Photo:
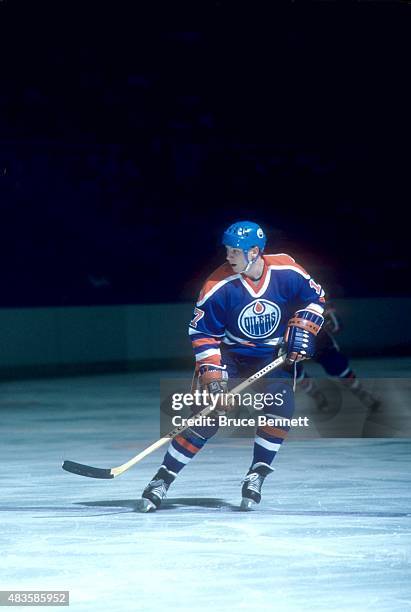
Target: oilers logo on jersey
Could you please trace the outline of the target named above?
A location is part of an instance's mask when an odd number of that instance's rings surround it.
[[[265,338],[269,336],[275,331],[279,324],[281,317],[281,312],[279,306],[273,302],[263,299],[259,299],[252,302],[245,307],[241,312],[238,318],[238,326],[244,335],[252,339],[261,338]]]

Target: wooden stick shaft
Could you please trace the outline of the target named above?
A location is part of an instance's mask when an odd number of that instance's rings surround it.
[[[129,469],[144,458],[168,442],[173,438],[190,427],[187,425],[182,425],[169,432],[166,436],[161,438],[157,441],[142,451],[125,463],[117,467],[111,469],[112,476],[117,476]],[[228,392],[231,394],[235,394],[240,392],[271,371],[277,368],[283,364],[286,358],[285,355],[279,357]],[[213,406],[207,406],[194,417],[205,417],[213,411]]]

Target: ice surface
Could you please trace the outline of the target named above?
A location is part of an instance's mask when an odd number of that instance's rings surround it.
[[[70,590],[70,609],[77,611],[231,610],[400,612],[411,609],[411,498],[410,471],[411,439],[351,439],[286,441],[275,462],[276,472],[265,482],[261,506],[252,513],[239,513],[241,480],[250,463],[252,439],[220,437],[209,443],[175,481],[161,511],[148,516],[134,511],[142,490],[157,468],[164,452],[158,451],[115,480],[93,480],[61,471],[63,458],[103,467],[120,465],[158,438],[159,373],[12,382],[2,384],[0,403],[1,432],[0,589]],[[367,363],[373,376],[383,362]]]

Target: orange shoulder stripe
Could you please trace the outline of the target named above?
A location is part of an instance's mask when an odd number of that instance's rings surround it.
[[[284,253],[278,254],[271,254],[263,255],[264,260],[268,266],[277,266],[292,267],[297,269],[307,276],[310,276],[306,270],[300,265],[290,256]]]
[[[198,301],[201,301],[204,297],[207,294],[219,283],[229,277],[235,275],[234,271],[228,263],[224,263],[224,264],[220,266],[208,277],[203,286],[200,292],[199,296]]]

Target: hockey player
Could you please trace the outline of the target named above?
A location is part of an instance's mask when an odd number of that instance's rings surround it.
[[[222,242],[226,249],[226,262],[207,279],[200,293],[189,329],[195,355],[199,386],[211,393],[227,393],[231,379],[246,378],[274,360],[283,344],[287,357],[285,367],[270,373],[259,382],[266,394],[280,394],[280,401],[274,406],[264,406],[264,415],[291,418],[294,410],[293,378],[297,361],[314,355],[315,338],[323,323],[324,291],[293,258],[285,254],[265,255],[266,236],[260,226],[251,221],[240,221],[230,226],[224,233]],[[216,432],[218,426],[210,427],[192,427],[174,438],[171,442],[159,470],[143,492],[142,511],[148,511],[157,509],[177,475]],[[247,509],[261,500],[261,490],[264,479],[273,471],[271,465],[287,433],[287,427],[258,427],[255,435],[251,465],[243,481],[241,509]]]
[[[347,389],[357,397],[360,401],[369,411],[376,411],[380,405],[380,400],[375,397],[372,393],[365,388],[351,367],[348,358],[341,350],[334,336],[341,330],[341,323],[336,313],[335,308],[328,306],[324,313],[325,321],[316,341],[316,352],[313,360],[320,364],[329,377],[338,378],[344,381]],[[297,378],[299,387],[315,400],[317,409],[322,412],[327,412],[329,409],[328,401],[325,395],[318,385],[313,379],[308,377],[302,364],[298,364],[297,371],[298,371]]]

